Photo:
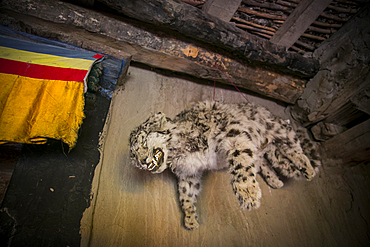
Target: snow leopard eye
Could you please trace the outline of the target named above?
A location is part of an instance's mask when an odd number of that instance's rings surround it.
[[[143,134],[141,137],[140,144],[141,142],[141,147],[143,148],[147,148],[147,143],[146,136],[145,138]]]

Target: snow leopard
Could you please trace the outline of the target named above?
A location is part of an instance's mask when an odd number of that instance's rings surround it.
[[[309,159],[304,153],[301,147],[300,142],[293,128],[284,120],[274,115],[265,108],[259,105],[251,103],[227,104],[212,101],[198,102],[190,109],[184,110],[172,119],[160,112],[150,116],[147,120],[132,131],[130,135],[130,156],[135,166],[153,173],[160,173],[168,168],[174,173],[178,180],[179,201],[184,215],[184,227],[190,231],[199,227],[198,218],[196,208],[197,197],[201,189],[201,178],[204,171],[212,170],[227,169],[231,176],[231,186],[242,209],[255,209],[260,208],[261,190],[256,178],[258,172],[271,188],[280,188],[285,184],[279,179],[279,174],[291,177],[303,177],[309,181],[315,176],[316,172]]]

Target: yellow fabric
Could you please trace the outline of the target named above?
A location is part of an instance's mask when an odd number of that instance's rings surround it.
[[[59,67],[64,68],[69,68],[86,70],[91,67],[92,62],[91,60],[76,58],[72,58],[64,57],[53,55],[38,53],[26,51],[5,47],[0,46],[0,57],[6,59],[22,62],[28,63],[32,63],[42,65]]]
[[[15,75],[0,73],[0,83],[1,87],[0,94],[0,144],[6,142],[29,143],[44,143],[46,139],[45,137],[59,139],[68,144],[72,148],[75,144],[77,140],[77,133],[84,117],[83,109],[84,107],[83,83],[70,81],[51,80],[37,79]]]

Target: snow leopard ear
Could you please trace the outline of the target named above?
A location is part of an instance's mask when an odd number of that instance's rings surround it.
[[[144,124],[145,125],[152,131],[158,131],[163,130],[164,127],[167,122],[167,119],[164,113],[158,112],[150,117]]]
[[[157,114],[159,118],[158,122],[159,126],[159,129],[162,130],[163,130],[164,127],[167,122],[167,119],[164,113],[158,112]]]

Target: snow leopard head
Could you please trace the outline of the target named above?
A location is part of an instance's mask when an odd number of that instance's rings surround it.
[[[141,169],[148,170],[153,173],[159,173],[164,171],[167,167],[166,163],[168,152],[166,143],[170,135],[169,131],[166,127],[167,122],[171,120],[167,119],[163,113],[157,113],[150,117],[142,124],[132,131],[130,135],[130,145],[131,157],[133,161],[134,165]]]

